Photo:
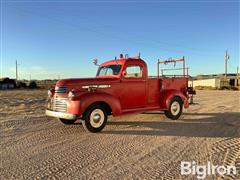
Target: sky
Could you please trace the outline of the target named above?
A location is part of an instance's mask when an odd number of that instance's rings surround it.
[[[78,0],[70,1],[40,0],[32,1],[1,0],[1,24],[1,34],[0,38],[1,44],[0,53],[1,62],[0,66],[1,76],[15,78],[15,61],[18,60],[19,79],[48,79],[88,77],[92,77],[96,75],[97,66],[92,65],[92,60],[97,58],[100,63],[112,59],[116,56],[119,57],[120,53],[135,57],[140,51],[142,60],[143,59],[147,62],[150,75],[156,75],[157,71],[156,63],[158,59],[178,58],[184,56],[186,59],[190,75],[224,73],[224,56],[226,48],[230,56],[228,64],[228,72],[236,73],[239,62],[239,0],[224,0],[220,1],[210,0],[197,0],[193,1],[187,0],[176,0],[162,1],[147,0],[138,1],[126,0],[118,1],[108,0],[96,1]]]

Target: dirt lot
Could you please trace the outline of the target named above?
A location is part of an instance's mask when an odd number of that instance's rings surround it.
[[[79,122],[73,125],[64,125],[54,119],[45,117],[44,114],[45,99],[47,92],[43,90],[25,91],[27,90],[20,90],[16,91],[0,91],[0,143],[1,147],[0,152],[1,159],[0,170],[1,179],[31,179],[35,178],[44,179],[77,179],[81,178],[85,179],[89,178],[94,179],[130,179],[134,178],[143,179],[196,179],[196,176],[180,176],[180,161],[194,161],[198,164],[204,165],[209,161],[216,165],[235,165],[240,171],[240,133],[239,92],[227,91],[198,91],[195,100],[195,104],[185,111],[180,120],[176,121],[169,120],[161,113],[156,112],[145,114],[126,116],[119,118],[110,118],[107,126],[102,133],[94,134],[86,133]],[[240,179],[239,173],[237,176],[223,177],[225,178]],[[207,179],[217,179],[217,176],[208,176]]]

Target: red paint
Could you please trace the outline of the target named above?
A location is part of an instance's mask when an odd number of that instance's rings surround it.
[[[98,102],[103,102],[107,104],[111,107],[113,116],[117,116],[128,113],[133,113],[144,112],[154,110],[167,110],[171,99],[176,96],[180,97],[182,100],[186,109],[189,106],[188,101],[187,89],[188,83],[188,76],[183,77],[161,78],[156,77],[154,78],[148,78],[147,65],[142,59],[131,58],[125,59],[122,56],[121,59],[113,60],[104,63],[100,65],[99,69],[104,66],[116,64],[121,65],[120,73],[116,75],[110,75],[96,76],[95,78],[67,79],[61,80],[57,82],[56,86],[66,86],[69,90],[63,94],[56,94],[56,96],[64,97],[68,97],[68,92],[72,90],[77,95],[72,100],[68,100],[67,105],[67,113],[76,114],[80,117],[91,104]],[[126,78],[122,75],[126,73],[126,67],[135,65],[139,65],[142,69],[142,78]],[[112,87],[102,88],[96,88],[95,91],[91,92],[82,87],[91,85],[109,85]]]

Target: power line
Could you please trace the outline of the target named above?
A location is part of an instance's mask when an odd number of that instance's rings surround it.
[[[47,18],[48,20],[52,20],[63,23],[64,24],[71,26],[72,28],[76,28],[79,31],[84,31],[82,30],[89,32],[89,31],[102,36],[105,38],[107,37],[109,38],[126,41],[135,43],[136,44],[140,44],[145,45],[148,47],[156,48],[166,52],[176,52],[183,53],[183,51],[181,51],[174,49],[174,51],[171,47],[171,49],[164,47],[161,45],[161,47],[160,49],[158,45],[157,47],[150,43],[151,44],[144,42],[137,40],[139,41],[134,41],[131,39],[129,39],[110,34],[107,33],[94,30],[91,28],[87,27],[83,27],[75,24],[71,22],[65,21],[56,17],[54,17],[47,15],[43,13],[35,12],[27,10],[23,10],[23,9],[10,6],[11,7],[15,9],[17,9],[23,12],[23,13],[34,14],[42,18]],[[207,56],[205,53],[205,55],[202,53],[198,53],[194,52],[196,53],[192,53],[190,54],[195,54],[199,56]],[[164,43],[159,41],[153,40],[152,41],[159,44],[165,44]],[[184,49],[188,49],[183,47],[182,47]],[[82,27],[81,28],[81,29],[78,28]],[[170,43],[169,44],[170,46]]]
[[[200,49],[202,50],[194,48],[185,46],[185,45],[183,46],[182,44],[178,43],[172,43],[161,41],[159,41],[155,39],[148,39],[154,43],[163,45],[172,46],[170,47],[175,46],[176,48],[176,46],[180,48],[188,49],[192,51],[198,51],[196,52],[202,51],[206,51],[204,52],[208,51],[212,53],[213,52],[212,50]],[[113,26],[108,24],[96,22],[93,23],[96,24],[103,26],[104,28],[109,27],[111,27],[116,29],[120,29],[123,28],[115,25]],[[57,8],[61,10],[57,12],[66,12],[65,9],[61,8]],[[84,17],[85,23],[87,19],[87,22],[92,21],[88,18]],[[130,34],[128,31],[128,35],[129,33],[132,37],[133,34]],[[219,49],[218,51],[222,51],[222,48],[221,50]],[[74,17],[76,16],[72,16],[70,17]],[[166,29],[166,27],[163,28]],[[69,14],[68,15],[69,17]]]
[[[26,3],[24,2],[30,3],[28,2],[46,3],[70,3],[68,2],[77,3],[147,3],[165,3],[163,2],[174,3],[178,2],[185,3],[211,3],[215,2],[216,3],[220,3],[218,4],[225,2],[230,3],[234,3],[239,2],[236,0],[221,0],[223,1],[215,0],[198,0],[194,1],[188,0],[180,0],[182,1],[174,0],[163,0],[159,1],[155,0],[148,0],[150,1],[144,0],[140,1],[136,0],[121,0],[123,1],[118,0],[114,1],[115,0],[94,0],[90,1],[84,0],[8,0],[8,2],[21,3]]]

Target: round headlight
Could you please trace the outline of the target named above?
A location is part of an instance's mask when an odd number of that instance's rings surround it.
[[[70,99],[71,99],[75,97],[75,93],[71,91],[68,93],[69,100]]]

